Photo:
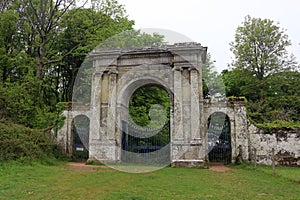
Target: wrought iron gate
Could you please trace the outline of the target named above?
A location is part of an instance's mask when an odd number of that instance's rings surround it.
[[[209,120],[208,138],[209,142],[209,152],[208,156],[210,162],[222,162],[226,164],[232,163],[231,162],[231,154],[232,150],[231,145],[231,140],[230,121],[228,117],[228,116],[223,113],[217,113],[215,114],[220,116],[213,116],[215,113],[210,117],[218,117],[222,120],[214,120],[212,123],[212,120]]]
[[[88,148],[89,138],[89,127],[80,128],[73,125],[73,148],[72,159],[76,161],[78,161],[87,160],[89,156]]]
[[[136,127],[129,123],[122,121],[122,149],[121,158],[122,162],[126,163],[145,164],[157,164],[161,165],[162,164],[169,163],[170,159],[170,123],[165,124],[162,128],[156,130],[147,128],[140,127]]]

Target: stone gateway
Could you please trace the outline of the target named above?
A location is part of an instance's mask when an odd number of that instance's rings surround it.
[[[90,100],[84,104],[73,102],[72,108],[63,112],[66,117],[64,126],[59,131],[57,137],[59,145],[63,151],[71,156],[74,151],[74,136],[72,127],[77,116],[86,116],[89,120],[89,128],[87,141],[83,142],[89,152],[89,160],[95,160],[105,163],[117,163],[122,162],[123,151],[122,144],[122,134],[129,128],[123,125],[129,120],[129,102],[131,97],[136,90],[147,85],[155,85],[159,86],[168,92],[170,99],[170,141],[167,152],[172,166],[186,166],[195,167],[204,165],[208,161],[210,151],[218,145],[224,147],[229,156],[229,162],[234,162],[239,155],[244,161],[251,158],[251,146],[249,126],[243,101],[223,99],[203,99],[202,66],[205,61],[207,49],[197,43],[182,43],[163,47],[146,47],[127,50],[111,49],[94,50],[88,57],[91,62],[91,75]],[[221,113],[226,117],[229,136],[226,141],[221,138],[223,125],[209,123],[214,113]],[[213,126],[222,127],[215,135],[216,141],[209,137],[210,129],[219,130]]]

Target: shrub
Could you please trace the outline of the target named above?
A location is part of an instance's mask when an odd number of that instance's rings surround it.
[[[49,155],[53,155],[54,145],[53,141],[49,132],[46,132],[42,130],[36,129],[31,129],[26,127],[2,120],[0,123],[0,150],[1,148],[0,156],[0,160],[3,161],[12,160],[16,160],[24,157],[32,159],[41,159],[46,157]]]

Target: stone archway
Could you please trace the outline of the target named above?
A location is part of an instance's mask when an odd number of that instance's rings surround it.
[[[232,155],[233,162],[238,153],[238,147],[241,146],[244,160],[249,158],[249,145],[248,124],[244,102],[223,100],[203,99],[202,74],[202,66],[205,61],[206,52],[206,48],[197,43],[183,43],[162,47],[149,47],[143,48],[122,50],[118,49],[95,50],[88,57],[91,64],[91,82],[90,103],[86,102],[82,105],[78,102],[72,104],[72,110],[68,108],[64,113],[66,117],[66,122],[63,128],[59,131],[57,139],[60,147],[63,151],[69,154],[71,123],[73,116],[84,114],[88,116],[90,120],[89,145],[89,159],[99,161],[103,163],[112,163],[121,162],[122,136],[122,121],[128,120],[128,103],[131,96],[137,88],[141,87],[148,84],[158,85],[162,87],[169,93],[171,100],[170,127],[171,131],[170,151],[171,165],[176,166],[196,166],[203,165],[208,155],[208,144],[207,125],[209,116],[215,112],[223,112],[230,118]]]
[[[92,93],[91,107],[92,111],[90,141],[90,158],[103,162],[119,162],[121,159],[121,147],[122,121],[126,121],[128,117],[128,103],[131,96],[136,89],[144,85],[150,84],[159,85],[165,89],[170,94],[172,107],[170,119],[171,123],[171,140],[170,144],[171,148],[171,161],[174,165],[181,162],[203,164],[206,152],[205,147],[203,119],[202,69],[202,65],[205,61],[206,49],[199,44],[191,43],[193,44],[181,44],[158,48],[138,49],[125,51],[117,50],[105,50],[93,52],[90,56],[93,60],[93,70]]]
[[[122,99],[129,97],[123,93],[120,93],[121,101],[124,107],[122,112],[123,116],[120,116],[120,120],[122,124],[121,161],[125,163],[135,163],[147,165],[149,164],[164,165],[170,164],[170,142],[171,133],[170,118],[173,108],[173,95],[171,91],[167,91],[165,87],[162,86],[159,80],[155,80],[153,77],[149,78],[142,77],[138,80],[144,80],[142,84],[137,84],[137,80],[133,83],[137,87],[132,87],[128,90],[131,94],[133,90],[135,92],[130,95],[130,99]],[[134,103],[136,99],[143,99],[143,101],[138,100],[138,102]],[[144,92],[148,91],[148,93]]]

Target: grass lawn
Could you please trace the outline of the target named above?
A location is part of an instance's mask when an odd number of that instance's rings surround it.
[[[23,166],[19,164],[0,164],[0,199],[89,199],[195,199],[300,199],[300,168],[276,168],[276,173],[272,174],[270,167],[258,166],[257,171],[253,171],[252,166],[248,165],[236,166],[232,166],[233,170],[228,172],[214,172],[206,169],[166,168],[154,172],[142,174],[134,174],[121,172],[108,169],[103,167],[96,171],[84,172],[74,171],[66,167],[66,163],[60,163],[50,166],[35,164]]]

